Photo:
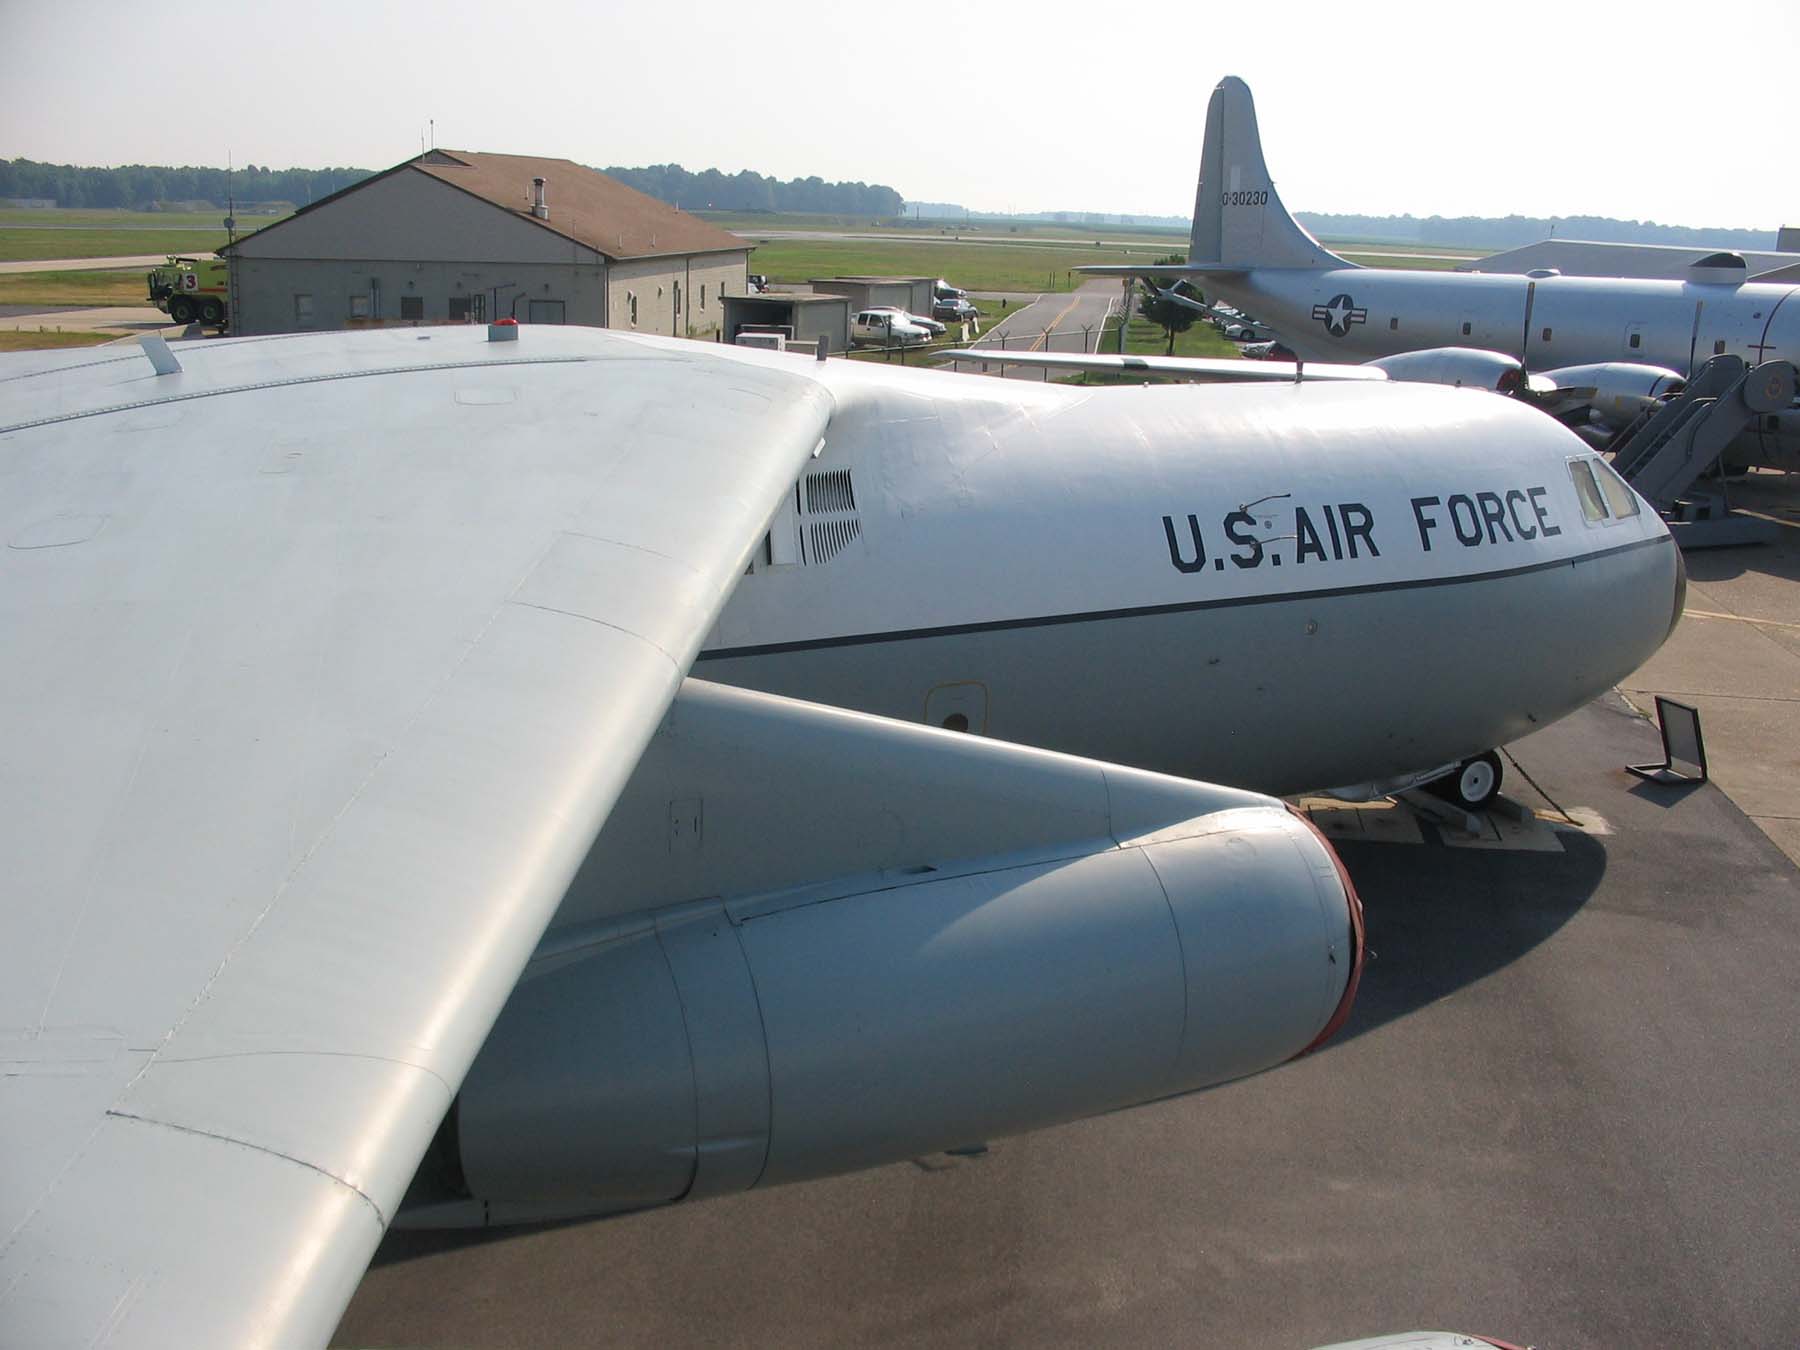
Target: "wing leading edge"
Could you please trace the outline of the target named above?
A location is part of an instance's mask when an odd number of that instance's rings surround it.
[[[831,413],[829,394],[799,373],[597,332],[537,328],[502,346],[467,328],[183,345],[180,372],[158,376],[139,354],[0,364],[0,608],[15,657],[0,667],[0,872],[9,877],[0,954],[0,1320],[8,1344],[308,1343],[327,1339],[464,1073],[781,497],[817,445]]]
[[[944,351],[943,359],[962,364],[988,364],[1102,373],[1179,376],[1204,382],[1292,382],[1297,379],[1369,382],[1384,382],[1390,378],[1385,370],[1367,365],[1249,360],[1234,358],[1177,357],[1133,354],[1022,352],[969,348]]]

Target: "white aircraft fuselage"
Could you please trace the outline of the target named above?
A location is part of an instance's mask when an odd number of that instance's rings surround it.
[[[1734,285],[1672,280],[1525,276],[1358,268],[1258,268],[1206,278],[1207,290],[1255,313],[1301,356],[1310,360],[1359,361],[1435,347],[1473,347],[1517,356],[1531,372],[1615,360],[1661,366],[1689,376],[1714,355],[1733,354],[1753,365],[1772,359],[1800,360],[1800,285],[1754,283]]]
[[[825,444],[703,649],[693,673],[707,679],[1277,793],[1379,780],[1477,755],[1569,713],[1636,667],[1664,640],[1680,607],[1681,561],[1664,525],[1646,506],[1623,518],[1585,516],[1570,465],[1606,473],[1576,436],[1530,409],[1471,390],[1346,384],[1082,388],[830,364],[820,370],[838,403]]]

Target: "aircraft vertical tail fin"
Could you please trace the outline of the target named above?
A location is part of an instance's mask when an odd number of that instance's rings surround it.
[[[1355,266],[1322,247],[1287,211],[1274,189],[1263,156],[1253,101],[1246,83],[1230,75],[1216,85],[1209,104],[1190,243],[1189,264],[1241,268],[1334,268]]]

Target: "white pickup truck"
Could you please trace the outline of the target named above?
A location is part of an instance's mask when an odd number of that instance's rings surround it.
[[[852,318],[850,336],[852,343],[860,345],[900,346],[918,345],[930,342],[934,336],[929,329],[904,311],[888,308],[873,308],[857,312]]]

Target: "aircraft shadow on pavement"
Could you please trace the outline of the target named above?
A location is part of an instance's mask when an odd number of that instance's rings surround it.
[[[1598,888],[1606,870],[1606,854],[1600,840],[1574,831],[1563,831],[1561,852],[1514,852],[1376,843],[1344,843],[1338,849],[1363,901],[1369,955],[1349,1023],[1319,1053],[1429,1005],[1509,965],[1552,936],[1577,913]]]
[[[1599,840],[1567,830],[1561,852],[1517,852],[1447,848],[1430,838],[1422,845],[1347,842],[1338,846],[1364,904],[1369,957],[1349,1024],[1318,1053],[1419,1010],[1507,966],[1555,934],[1595,893],[1605,872],[1606,856]],[[378,1267],[596,1221],[590,1217],[551,1223],[468,1230],[422,1231],[390,1230],[370,1265]]]

